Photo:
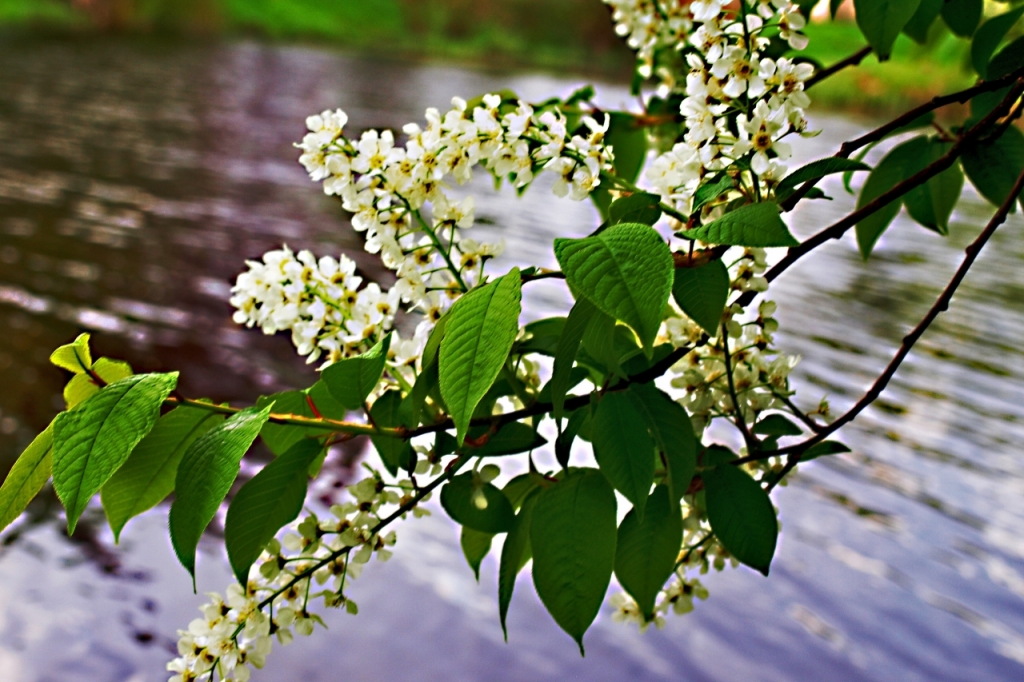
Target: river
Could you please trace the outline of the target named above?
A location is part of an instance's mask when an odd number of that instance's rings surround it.
[[[461,557],[455,527],[440,513],[401,525],[395,556],[388,564],[372,564],[351,591],[361,615],[326,614],[329,631],[276,650],[254,680],[446,680],[902,680],[1019,680],[1024,678],[1024,397],[1024,244],[1018,215],[991,242],[945,316],[926,335],[881,400],[841,434],[853,453],[811,463],[774,496],[784,526],[770,579],[743,569],[705,577],[712,598],[646,635],[601,615],[587,638],[587,657],[547,617],[525,575],[512,602],[507,645],[498,624],[495,557],[485,560],[479,585]],[[82,330],[92,331],[97,353],[128,359],[138,371],[180,369],[183,393],[242,403],[266,392],[310,382],[313,374],[286,340],[232,325],[227,290],[244,261],[278,245],[351,254],[367,272],[377,272],[336,205],[305,177],[292,147],[307,114],[340,105],[350,113],[352,129],[420,120],[424,108],[508,86],[530,101],[572,91],[576,79],[381,62],[308,48],[253,44],[203,45],[84,42],[10,42],[0,47],[0,455],[5,467],[61,406],[61,374],[46,362],[50,351]],[[153,682],[165,680],[169,649],[200,603],[165,539],[165,509],[131,522],[117,548],[92,509],[80,538],[62,535],[51,497],[44,497],[6,534],[0,550],[0,679],[23,682]],[[781,349],[804,356],[793,377],[805,407],[827,394],[837,412],[854,402],[886,363],[907,329],[930,305],[991,210],[969,188],[954,216],[949,239],[938,238],[900,217],[866,265],[849,239],[823,247],[772,287],[779,309]],[[584,235],[596,224],[592,207],[554,198],[541,182],[524,202],[481,179],[473,184],[483,234],[507,238],[506,264],[552,264],[551,237]],[[796,144],[798,161],[826,156],[871,122],[818,114],[823,136]],[[818,201],[794,212],[793,231],[804,237],[848,211],[855,200],[835,181],[824,184],[834,201]],[[215,542],[201,547],[199,590],[223,590],[231,578]],[[313,497],[329,499],[360,453],[356,448],[337,455]],[[526,309],[535,318],[566,299],[557,282],[531,285]],[[600,100],[613,107],[630,100],[622,86],[600,85]]]

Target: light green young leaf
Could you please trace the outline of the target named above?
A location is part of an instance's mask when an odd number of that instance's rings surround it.
[[[56,366],[78,374],[87,373],[92,367],[92,360],[89,345],[90,334],[84,333],[78,336],[74,342],[59,347],[50,355],[50,362]]]
[[[460,545],[467,561],[474,573],[475,577],[478,582],[480,578],[480,568],[482,561],[491,549],[494,534],[475,530],[471,528],[463,526],[460,535]]]
[[[669,474],[669,480],[674,501],[678,501],[688,490],[696,469],[697,457],[696,458],[697,442],[690,418],[685,409],[667,394],[659,389],[652,383],[631,385],[629,391],[636,407],[641,413],[658,449],[663,453]]]
[[[455,303],[449,312],[450,319],[440,346],[439,361],[440,389],[456,426],[458,443],[462,443],[477,405],[494,382],[505,363],[519,329],[518,320],[521,309],[521,280],[518,267],[503,277],[469,292]]]
[[[151,430],[132,451],[127,460],[101,489],[101,499],[106,516],[117,542],[124,526],[130,519],[155,506],[173,492],[178,466],[186,450],[192,442],[224,420],[224,416],[198,408],[181,406],[162,416]]]
[[[893,46],[900,33],[916,12],[922,0],[854,0],[854,4],[857,23],[865,37],[874,49],[881,61],[888,60]]]
[[[95,381],[90,373],[81,372],[74,375],[65,387],[63,394],[68,410],[73,408],[99,391],[101,386]],[[131,367],[128,363],[101,357],[92,365],[92,373],[100,377],[106,385],[128,377],[133,373]]]
[[[649,499],[644,516],[640,518],[635,508],[628,513],[618,529],[615,565],[615,574],[622,587],[634,598],[647,621],[652,621],[656,597],[673,571],[681,548],[683,527],[680,507],[671,498],[668,486],[659,485]]]
[[[539,597],[558,625],[574,639],[584,654],[583,637],[599,611],[610,581],[616,553],[616,500],[613,490],[603,475],[595,469],[582,469],[570,473],[558,483],[540,493],[534,506],[530,526],[530,544],[533,556],[533,580]]]
[[[456,476],[441,488],[440,501],[442,506],[452,519],[464,526],[488,533],[497,533],[508,532],[514,523],[515,513],[509,500],[501,490],[489,483],[474,483],[474,473],[468,472]]]
[[[928,35],[930,29],[941,12],[944,4],[944,0],[922,0],[916,12],[903,29],[903,32],[917,42],[922,45],[927,43]]]
[[[781,210],[776,202],[769,201],[744,205],[710,223],[691,230],[681,231],[680,236],[710,244],[756,247],[791,247],[800,244],[790,232],[780,216]]]
[[[54,488],[66,509],[69,534],[73,533],[78,520],[89,501],[121,466],[141,439],[152,429],[159,416],[161,405],[177,384],[177,373],[136,375],[107,386],[72,410],[60,414],[54,421],[53,472]]]
[[[781,181],[775,191],[776,200],[781,203],[790,197],[797,189],[801,185],[806,182],[822,178],[832,174],[871,170],[868,165],[859,160],[831,157],[814,161],[796,170]]]
[[[896,185],[914,174],[914,169],[919,167],[921,158],[929,154],[929,141],[927,137],[920,136],[903,143],[893,149],[872,171],[862,189],[857,205],[858,209],[863,207],[890,190]],[[859,222],[856,227],[857,240],[863,258],[867,259],[878,240],[898,214],[902,202],[895,199],[882,208]]]
[[[636,507],[641,518],[653,483],[655,467],[654,454],[654,443],[645,426],[644,418],[634,404],[633,396],[626,392],[609,392],[602,397],[593,416],[592,435],[595,456],[602,472],[611,484]]]
[[[721,320],[730,290],[730,277],[725,264],[719,259],[696,268],[676,268],[673,287],[673,298],[683,311],[696,322],[712,337],[718,337]]]
[[[670,250],[656,230],[649,226],[636,223],[624,223],[613,226],[594,236],[581,239],[556,239],[554,247],[556,256],[571,288],[588,299],[602,312],[629,325],[638,335],[647,353],[652,349],[671,290],[674,266]]]
[[[778,530],[778,524],[773,506],[767,493],[751,476],[732,464],[723,463],[702,473],[709,522],[715,535],[735,558],[767,576],[776,546]]]
[[[969,37],[974,34],[982,17],[983,12],[984,0],[947,0],[941,10],[944,21],[953,33],[961,37]]]
[[[178,559],[195,580],[195,553],[200,537],[213,518],[240,471],[240,461],[259,434],[269,416],[272,405],[261,408],[252,407],[242,410],[204,434],[188,447],[178,467],[175,484],[176,498],[170,509],[169,522],[171,541]]]
[[[999,45],[1010,30],[1024,14],[1024,6],[1021,6],[987,20],[977,31],[972,41],[971,50],[971,58],[975,71],[983,78],[988,78],[988,68],[993,55]]]
[[[349,410],[361,410],[367,398],[380,380],[386,363],[392,335],[389,333],[370,350],[359,356],[339,360],[324,369],[321,375],[332,395]]]
[[[969,147],[962,157],[963,168],[971,182],[987,201],[997,206],[1002,205],[1012,190],[1016,180],[1024,168],[1024,133],[1014,126],[1010,126],[997,138],[978,143]]]
[[[0,531],[17,519],[51,476],[52,464],[53,423],[35,438],[17,459],[0,488]]]
[[[225,546],[236,578],[241,585],[247,584],[250,568],[267,544],[281,528],[294,520],[300,514],[307,493],[308,471],[312,463],[322,453],[323,445],[315,440],[304,440],[297,443],[287,452],[269,463],[240,489],[229,506],[225,521]]]
[[[515,518],[514,524],[508,533],[503,544],[499,564],[498,596],[499,600],[499,615],[506,643],[508,639],[506,619],[517,576],[532,556],[530,537],[532,514],[535,503],[542,491],[536,488],[528,494]]]

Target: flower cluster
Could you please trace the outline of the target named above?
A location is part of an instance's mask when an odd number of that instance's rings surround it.
[[[353,500],[330,507],[331,518],[321,519],[312,512],[287,529],[281,541],[273,540],[252,569],[247,586],[233,585],[228,588],[226,599],[215,593],[209,593],[211,601],[201,607],[202,617],[191,622],[187,630],[179,630],[178,657],[168,664],[168,670],[174,673],[168,682],[189,682],[212,679],[247,681],[251,673],[250,667],[261,668],[272,647],[274,637],[283,645],[290,643],[296,634],[311,635],[316,624],[323,625],[320,616],[310,610],[311,603],[320,600],[328,608],[344,607],[349,613],[357,614],[358,606],[345,596],[345,589],[375,554],[380,562],[392,556],[388,548],[396,543],[394,531],[383,535],[373,531],[382,519],[381,508],[409,503],[413,486],[408,480],[389,486],[375,473],[347,489]],[[418,516],[426,514],[426,510],[414,506],[412,513]]]
[[[795,49],[806,46],[806,38],[799,32],[804,20],[795,4],[781,0],[757,3],[756,12],[744,15],[723,8],[724,2],[709,0],[689,4],[696,28],[689,37],[690,48],[685,57],[688,67],[680,110],[687,129],[683,139],[653,162],[645,175],[655,192],[681,212],[687,212],[694,193],[707,176],[727,171],[737,182],[736,190],[752,198],[764,198],[787,172],[783,162],[790,156],[790,147],[782,140],[792,134],[807,134],[808,123],[803,113],[810,102],[804,90],[806,81],[813,75],[813,66],[786,58],[772,59],[761,55],[771,42],[767,32],[777,30]]]
[[[686,44],[686,40],[693,26],[692,9],[684,2],[663,2],[659,0],[601,0],[613,9],[612,17],[616,33],[625,39],[628,45],[637,52],[637,70],[643,78],[653,77],[657,53],[661,50],[676,51]],[[671,79],[671,72],[666,70],[664,80]],[[694,2],[699,6],[709,3]]]

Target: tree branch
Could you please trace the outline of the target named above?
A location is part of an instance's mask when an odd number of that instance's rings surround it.
[[[975,262],[982,249],[1005,220],[1024,189],[1024,172],[1017,179],[1010,194],[978,237],[966,248],[964,259],[952,278],[934,304],[918,325],[904,337],[899,349],[886,368],[863,397],[846,413],[812,437],[796,445],[762,453],[734,461],[736,465],[790,454],[793,466],[807,449],[821,442],[857,417],[860,413],[880,396],[916,343],[940,314],[947,310],[956,291]]]
[[[809,89],[820,82],[849,67],[856,66],[860,64],[873,50],[869,45],[846,58],[836,63],[831,66],[816,72],[812,77],[805,82],[805,89]]]

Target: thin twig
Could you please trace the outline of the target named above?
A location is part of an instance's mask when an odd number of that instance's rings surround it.
[[[817,71],[812,77],[805,82],[805,89],[809,89],[818,83],[849,67],[856,66],[860,64],[874,49],[868,46],[829,67]]]
[[[723,346],[724,359],[729,393],[732,402],[735,415],[735,422],[737,427],[741,432],[743,436],[749,452],[754,452],[757,448],[757,443],[749,429],[740,407],[735,386],[731,358],[731,353],[728,341],[729,337],[726,323],[723,323],[721,329],[722,333],[721,338]]]

